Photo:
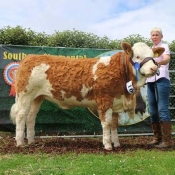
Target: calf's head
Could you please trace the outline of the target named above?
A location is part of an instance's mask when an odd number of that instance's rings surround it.
[[[122,45],[123,50],[128,54],[131,60],[131,62],[133,66],[133,71],[136,76],[137,81],[137,86],[140,87],[144,85],[147,77],[149,77],[155,75],[158,71],[158,66],[154,60],[153,58],[155,57],[159,57],[164,51],[164,48],[160,47],[159,47],[152,49],[149,46],[142,42],[135,43],[133,46],[133,47],[128,43],[127,42],[123,42]],[[138,75],[139,73],[139,77]]]
[[[129,56],[130,54],[131,62],[135,68],[135,65],[137,70],[138,68],[141,77],[145,77],[141,84],[138,83],[139,86],[143,86],[144,84],[144,80],[146,80],[146,77],[152,76],[156,74],[158,70],[158,66],[156,63],[153,58],[155,57],[159,57],[164,51],[164,49],[165,48],[159,47],[152,49],[149,46],[142,42],[135,43],[132,48],[131,45],[128,43],[123,41],[122,46],[123,49]]]

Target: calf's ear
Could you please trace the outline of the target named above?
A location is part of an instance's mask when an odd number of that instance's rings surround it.
[[[130,44],[126,42],[122,42],[121,46],[122,48],[126,53],[127,54],[131,56],[133,55],[133,53],[132,48]]]
[[[154,48],[152,49],[154,54],[154,57],[158,57],[166,50],[162,47],[156,47],[158,48]]]

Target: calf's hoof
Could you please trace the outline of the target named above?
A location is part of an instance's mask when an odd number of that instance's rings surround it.
[[[16,147],[25,147],[25,144],[23,143],[18,143],[17,142]]]
[[[112,146],[110,145],[111,146],[107,145],[109,146],[104,146],[104,149],[107,151],[112,151]]]
[[[116,148],[117,148],[121,147],[120,143],[113,143],[113,147]]]
[[[104,148],[105,151],[112,151],[112,148],[107,148],[109,149]]]
[[[30,140],[32,139],[29,140],[28,138],[28,143],[29,145],[34,143],[36,141],[34,139]]]

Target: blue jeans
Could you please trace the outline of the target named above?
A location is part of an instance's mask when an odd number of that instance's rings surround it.
[[[160,78],[155,82],[148,82],[147,85],[148,104],[148,109],[150,114],[150,118],[152,123],[155,122],[166,121],[171,121],[171,119],[169,109],[169,104],[170,86],[170,82],[168,79],[164,78]]]

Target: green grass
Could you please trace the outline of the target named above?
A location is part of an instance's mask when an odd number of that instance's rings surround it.
[[[137,151],[132,151],[124,153],[90,154],[76,154],[70,153],[61,155],[45,154],[32,154],[28,155],[18,154],[0,155],[0,174],[3,175],[153,175],[175,175],[175,151],[149,151],[139,150]]]

